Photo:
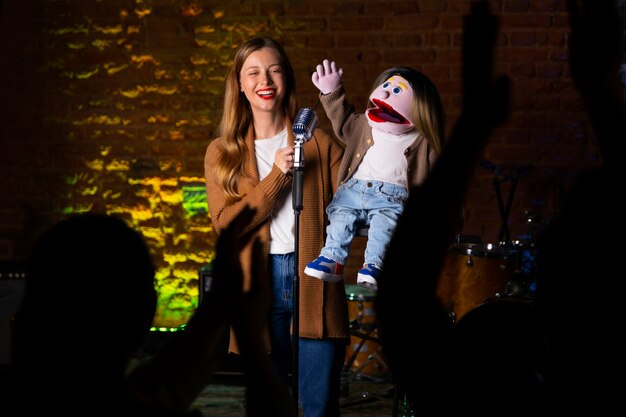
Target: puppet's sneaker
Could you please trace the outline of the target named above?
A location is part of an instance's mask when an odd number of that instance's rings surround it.
[[[377,264],[370,263],[368,264],[364,264],[362,268],[358,271],[357,278],[357,285],[361,287],[369,289],[377,292],[377,279],[380,273],[380,269]]]
[[[338,282],[342,280],[343,276],[343,270],[344,266],[332,260],[322,256],[320,256],[315,260],[309,263],[308,263],[304,271],[307,275],[329,282]]]

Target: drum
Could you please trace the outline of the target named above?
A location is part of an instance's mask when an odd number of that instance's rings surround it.
[[[455,343],[459,348],[458,359],[472,369],[488,374],[489,370],[505,370],[498,376],[507,375],[512,377],[506,385],[507,392],[526,392],[519,389],[530,387],[526,385],[520,385],[518,390],[513,384],[523,384],[530,383],[532,388],[536,388],[540,380],[536,378],[544,372],[544,361],[545,347],[540,313],[531,300],[518,297],[504,296],[490,299],[474,308],[462,317],[455,325]],[[477,375],[469,375],[470,381],[477,381]]]
[[[444,263],[438,284],[437,293],[453,320],[458,321],[468,312],[479,305],[492,298],[497,297],[507,289],[507,284],[512,281],[515,270],[515,263],[516,255],[514,250],[490,244],[458,243],[451,247]]]
[[[350,344],[347,350],[344,365],[344,372],[349,372],[359,377],[365,377],[371,379],[382,377],[389,371],[382,353],[382,348],[378,336],[378,325],[374,308],[375,292],[358,286],[354,284],[345,284],[346,290],[351,331]]]

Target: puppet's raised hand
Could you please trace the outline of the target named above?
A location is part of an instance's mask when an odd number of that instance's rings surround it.
[[[340,85],[343,72],[342,68],[337,69],[335,62],[324,59],[322,64],[317,65],[316,70],[312,75],[312,83],[318,88],[322,94],[327,94],[335,90]]]

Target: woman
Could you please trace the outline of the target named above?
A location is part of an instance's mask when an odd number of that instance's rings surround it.
[[[287,383],[291,354],[291,321],[293,316],[294,242],[295,219],[291,195],[295,148],[291,127],[297,108],[294,73],[288,57],[280,44],[270,38],[253,38],[243,43],[237,51],[233,65],[226,79],[223,116],[219,128],[219,137],[208,145],[205,157],[205,172],[209,213],[218,235],[246,205],[256,210],[255,216],[242,233],[251,233],[259,237],[267,254],[275,299],[269,317],[269,346],[272,359],[283,382]],[[340,379],[349,333],[347,303],[343,283],[328,283],[303,275],[305,261],[316,256],[324,242],[325,209],[337,187],[336,179],[343,151],[341,145],[319,128],[303,146],[304,167],[302,212],[300,216],[299,263],[298,268],[300,279],[298,372],[300,401],[306,417],[338,416]],[[252,248],[249,244],[241,251],[241,261],[244,272],[244,289],[249,289],[253,278]],[[231,332],[230,350],[236,352],[237,347]]]

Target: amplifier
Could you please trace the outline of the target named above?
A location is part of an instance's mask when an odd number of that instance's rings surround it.
[[[0,262],[0,364],[9,364],[11,360],[11,349],[12,341],[11,334],[12,320],[22,298],[27,274],[27,269],[25,264],[20,262]]]
[[[213,274],[213,267],[211,263],[202,266],[199,270],[199,282],[198,280],[199,288],[199,294],[198,305],[201,303],[204,297],[210,290],[212,282]]]

